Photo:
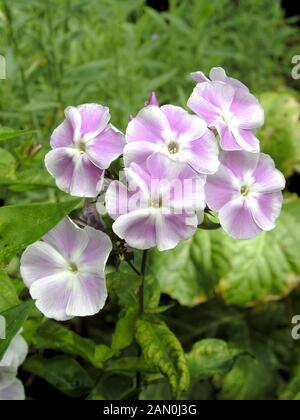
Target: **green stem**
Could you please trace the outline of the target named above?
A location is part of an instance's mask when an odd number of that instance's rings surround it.
[[[144,313],[144,299],[145,279],[146,274],[147,258],[147,250],[144,250],[143,253],[140,274],[141,272],[141,282],[139,290],[139,314],[141,317]],[[140,371],[138,371],[136,377],[136,388],[138,392],[141,388],[142,379],[142,375]],[[142,357],[142,350],[139,346],[138,357]]]

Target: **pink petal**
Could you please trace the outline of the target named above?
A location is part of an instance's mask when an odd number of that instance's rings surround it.
[[[170,138],[170,127],[167,119],[164,114],[160,108],[154,105],[149,105],[141,110],[136,117],[131,120],[128,125],[126,132],[126,142],[139,141],[147,141],[156,143],[161,142]]]
[[[129,209],[130,200],[132,196],[132,193],[130,193],[125,185],[118,181],[114,181],[110,183],[110,184],[106,192],[105,199],[106,209],[108,213],[114,220],[123,214],[128,213]]]
[[[261,106],[255,96],[251,94],[244,89],[236,89],[234,99],[231,107],[231,111],[234,115],[234,123],[236,127],[247,130],[256,130],[264,124],[264,112]]]
[[[52,246],[59,254],[67,260],[75,263],[79,259],[86,247],[88,243],[88,236],[85,230],[78,227],[70,218],[66,217],[62,221],[43,237],[43,240]],[[53,263],[53,260],[48,263],[49,265]],[[52,273],[47,274],[52,276]]]
[[[95,197],[101,192],[104,178],[104,170],[98,168],[91,162],[86,154],[76,156],[76,160],[74,160],[74,165],[75,163],[70,190],[70,194],[74,196],[83,197]]]
[[[199,173],[204,174],[212,174],[216,172],[219,166],[218,151],[218,147],[213,133],[208,129],[205,134],[200,138],[189,143],[182,153],[185,157],[187,162],[193,169]]]
[[[92,163],[101,169],[105,169],[109,167],[112,162],[116,159],[122,154],[125,143],[124,136],[116,129],[112,126],[108,126],[106,129],[99,134],[93,139],[87,143],[87,154]]]
[[[74,161],[78,152],[75,149],[62,147],[61,148],[55,149],[49,152],[45,157],[45,165],[49,173],[55,178],[56,184],[58,188],[65,192],[70,193],[74,169]]]
[[[222,120],[219,120],[210,125],[213,126],[217,130],[220,137],[220,145],[223,150],[228,151],[233,151],[242,150],[242,148],[237,142],[235,138],[229,128]]]
[[[198,220],[196,214],[192,215],[192,216],[184,214],[178,215],[166,215],[158,214],[156,217],[156,236],[157,248],[162,251],[175,248],[180,241],[188,239],[193,236],[197,228]]]
[[[103,307],[107,298],[107,290],[106,288],[105,279],[93,273],[78,273],[77,277],[72,288],[66,309],[66,313],[68,317],[81,316],[90,316],[95,314],[99,312]]]
[[[276,192],[274,193],[262,194],[258,193],[250,197],[250,206],[253,218],[257,224],[262,230],[269,231],[275,228],[275,221],[279,216],[281,211],[283,199],[282,192]]]
[[[73,273],[65,271],[58,274],[43,278],[33,283],[30,288],[30,293],[33,299],[35,299],[37,308],[47,317],[59,321],[64,321],[70,319],[70,316],[66,314],[66,310],[73,285],[75,275]]]
[[[68,120],[66,119],[55,129],[51,137],[50,143],[52,148],[64,147],[71,146],[74,144],[73,139],[73,130],[72,126]]]
[[[187,104],[195,113],[204,118],[207,123],[210,124],[220,116],[223,112],[229,112],[234,97],[235,89],[231,86],[222,82],[217,81],[213,82],[200,83],[196,86]]]
[[[150,142],[146,141],[139,141],[137,142],[131,142],[127,144],[124,149],[124,161],[125,167],[131,166],[129,165],[134,162],[139,165],[144,165],[148,157],[157,152],[161,151],[162,147],[160,144]]]
[[[198,71],[190,73],[191,78],[198,83],[207,82],[209,82],[209,80],[202,71]]]
[[[258,164],[254,173],[255,182],[253,187],[255,191],[260,192],[274,192],[284,190],[286,182],[284,177],[282,173],[275,168],[275,164],[271,157],[265,154],[261,153],[259,157]]]
[[[73,133],[73,140],[76,141],[80,138],[81,126],[82,121],[81,120],[81,115],[77,107],[68,106],[65,111],[65,115],[68,121],[72,127]]]
[[[207,182],[205,186],[205,191],[207,204],[210,209],[214,211],[218,211],[234,198],[240,194],[240,186],[233,174],[226,166],[220,165],[218,172],[216,174],[207,177]]]
[[[198,139],[207,132],[207,124],[201,119],[195,115],[191,115],[186,111],[182,108],[177,106],[171,105],[165,105],[161,107],[161,109],[167,118],[172,132],[171,137],[169,140],[173,139],[179,141],[180,144],[190,141]]]
[[[155,214],[152,214],[148,208],[134,211],[130,212],[132,213],[125,214],[121,216],[114,222],[113,227],[114,232],[121,238],[125,240],[130,247],[140,249],[148,249],[155,246],[156,242],[155,221]]]
[[[81,121],[82,121],[81,125],[80,136],[88,140],[92,139],[100,134],[106,127],[110,119],[109,108],[98,104],[89,103],[91,104],[84,104],[79,106],[78,110],[81,116]]]
[[[105,266],[110,253],[112,249],[112,244],[109,236],[102,232],[91,227],[87,226],[84,230],[88,237],[88,243],[82,254],[78,257],[78,266],[82,272],[86,272],[91,273],[98,275],[102,272],[104,277]]]
[[[253,218],[249,204],[247,198],[237,198],[227,203],[219,212],[219,217],[220,223],[224,230],[231,236],[237,239],[249,239],[253,238],[258,235],[262,231],[256,223]]]
[[[220,157],[221,163],[229,169],[235,176],[237,178],[242,182],[251,178],[257,166],[260,156],[259,154],[244,152],[246,151],[236,151],[232,152],[222,152]]]
[[[232,126],[228,128],[230,128],[231,132],[235,139],[238,144],[242,149],[252,153],[259,153],[260,149],[260,145],[259,141],[251,131],[238,128]]]
[[[39,279],[46,277],[50,275],[54,275],[58,273],[66,267],[67,263],[65,259],[60,255],[59,251],[49,244],[41,241],[39,241],[27,247],[21,258],[21,266],[20,268],[22,277],[27,287],[31,287],[32,283]]]

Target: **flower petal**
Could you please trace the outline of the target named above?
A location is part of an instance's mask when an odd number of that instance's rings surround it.
[[[264,124],[264,113],[263,109],[255,96],[251,94],[244,89],[236,89],[234,98],[233,102],[231,106],[231,111],[234,115],[233,121],[235,126],[242,129],[249,130],[256,130]]]
[[[106,209],[108,213],[114,220],[123,214],[128,213],[130,204],[130,200],[133,193],[128,191],[126,186],[122,183],[118,181],[114,181],[110,183],[110,184],[106,192],[105,199]]]
[[[74,168],[70,190],[70,194],[74,196],[83,197],[95,197],[101,192],[104,178],[104,171],[96,166],[91,162],[86,154],[78,155],[74,161]]]
[[[110,119],[109,108],[98,104],[91,103],[87,104],[80,105],[77,109],[81,116],[81,125],[80,136],[86,140],[92,139],[99,135],[106,127]]]
[[[139,165],[144,165],[148,157],[155,153],[162,151],[162,145],[157,143],[153,143],[148,141],[139,141],[137,142],[133,142],[127,143],[124,149],[124,161],[125,167],[131,166],[129,165],[134,162]]]
[[[149,105],[141,110],[136,117],[131,120],[128,125],[126,132],[126,142],[139,141],[147,141],[155,143],[170,139],[170,127],[168,121],[166,117],[160,108],[154,105]]]
[[[220,116],[224,113],[228,113],[229,111],[234,97],[235,89],[231,86],[222,82],[217,81],[213,82],[200,83],[196,86],[191,96],[188,101],[187,105],[197,114],[203,118],[209,125]]]
[[[246,151],[253,153],[258,153],[260,150],[260,145],[259,141],[251,131],[235,127],[231,125],[230,124],[229,128],[236,141],[241,148]]]
[[[55,248],[55,250],[65,258],[67,262],[72,262],[76,263],[80,257],[87,246],[88,242],[88,236],[85,230],[80,228],[68,217],[65,217],[62,221],[43,237],[43,240]],[[53,275],[50,271],[48,275]],[[52,265],[52,261],[48,263]]]
[[[198,219],[196,214],[190,215],[185,214],[177,215],[166,215],[158,214],[156,217],[156,224],[155,222],[157,248],[162,251],[175,248],[180,241],[188,239],[193,236],[197,228],[198,223]]]
[[[28,346],[24,338],[18,333],[13,339],[3,357],[0,361],[0,368],[6,367],[11,369],[17,372],[17,370],[23,363],[28,353]]]
[[[258,193],[252,196],[251,196],[249,205],[254,219],[257,224],[262,230],[269,231],[275,228],[275,220],[279,217],[281,210],[282,206],[283,198],[282,192],[276,192],[274,193],[262,194]]]
[[[207,130],[207,125],[202,119],[195,115],[192,115],[182,108],[178,106],[170,105],[165,105],[161,107],[161,109],[165,115],[168,120],[171,130],[171,137],[169,140],[173,139],[178,142],[182,144],[194,140],[199,139]]]
[[[216,172],[219,166],[218,151],[218,147],[213,133],[208,129],[205,134],[200,138],[189,143],[184,149],[182,153],[185,157],[188,164],[197,172],[201,174],[212,174]]]
[[[75,149],[70,148],[60,147],[49,152],[45,157],[45,165],[49,173],[55,178],[56,184],[58,188],[65,192],[70,193],[74,169],[74,162],[77,153]]]
[[[202,71],[198,71],[190,73],[191,78],[198,83],[207,82],[209,82],[209,80]]]
[[[253,188],[256,192],[273,192],[280,191],[284,189],[286,184],[285,178],[281,172],[275,168],[274,160],[268,155],[261,153],[259,157],[259,160],[253,176],[254,176],[255,182]]]
[[[52,148],[66,147],[71,146],[74,144],[73,139],[73,129],[71,123],[66,119],[54,130],[52,135],[51,137],[50,144]]]
[[[72,127],[73,133],[73,139],[75,143],[80,137],[81,125],[82,122],[81,119],[81,115],[78,109],[78,108],[72,106],[68,106],[65,111],[65,115],[68,121]]]
[[[5,387],[1,388],[0,391],[0,401],[14,401],[25,400],[25,394],[24,387],[22,383],[19,379],[15,378],[12,382]]]
[[[112,249],[112,244],[109,236],[102,232],[91,227],[87,226],[84,230],[88,237],[88,243],[82,254],[78,257],[78,266],[82,272],[94,273],[95,274],[104,273],[106,263],[110,253]]]
[[[130,247],[140,249],[148,249],[155,246],[156,242],[155,221],[155,214],[152,214],[148,208],[145,209],[137,210],[121,216],[114,222],[113,226],[113,230],[120,238],[125,240]]]
[[[237,142],[230,130],[228,126],[224,121],[222,118],[218,118],[210,124],[210,128],[215,128],[220,138],[220,143],[221,149],[225,150],[226,151],[231,151],[242,150],[242,148]]]
[[[231,171],[224,165],[220,165],[217,173],[211,176],[207,176],[207,182],[205,186],[206,201],[209,208],[214,211],[218,211],[238,195],[240,191],[240,187],[236,179]]]
[[[256,223],[253,218],[249,204],[247,198],[237,198],[227,203],[219,212],[219,217],[220,223],[224,230],[231,236],[237,239],[249,239],[253,238],[259,234],[262,230]]]
[[[39,241],[35,243],[27,247],[27,248],[22,255],[21,260],[21,264],[20,269],[23,280],[27,287],[31,287],[32,283],[39,279],[60,273],[60,272],[66,268],[67,264],[66,260],[62,256],[59,251],[49,244],[45,242]]]
[[[73,282],[73,286],[71,290],[70,295],[66,309],[66,313],[68,317],[81,316],[90,316],[99,312],[103,307],[107,298],[107,291],[105,281],[105,279],[93,273],[78,273],[76,280]]]
[[[220,156],[221,163],[229,169],[234,175],[237,178],[242,182],[243,182],[251,178],[257,166],[260,156],[259,154],[244,152],[246,151],[234,151],[232,152],[222,152]]]
[[[108,168],[112,162],[116,159],[122,154],[125,143],[124,137],[122,133],[118,131],[115,127],[109,126],[96,137],[87,143],[86,149],[89,159],[98,167],[104,169]]]
[[[73,285],[75,275],[71,272],[66,271],[59,274],[54,275],[38,280],[31,285],[30,292],[32,298],[36,300],[36,306],[46,317],[54,319],[58,321],[64,321],[70,319],[70,316],[66,314],[66,310]]]

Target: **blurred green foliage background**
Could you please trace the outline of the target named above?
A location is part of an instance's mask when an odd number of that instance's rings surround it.
[[[5,56],[7,64],[7,80],[0,80],[0,138],[11,139],[0,147],[0,199],[2,205],[44,201],[55,202],[63,198],[43,168],[43,157],[48,149],[50,133],[63,118],[63,111],[66,106],[95,101],[110,107],[113,124],[125,131],[129,116],[139,110],[152,90],[156,90],[161,103],[174,103],[184,107],[194,84],[188,76],[191,71],[202,70],[207,74],[212,66],[223,66],[230,75],[245,82],[259,98],[266,112],[266,123],[259,133],[263,151],[270,153],[288,180],[284,211],[275,231],[261,236],[253,241],[239,242],[232,240],[220,231],[209,232],[199,231],[191,241],[184,242],[173,251],[162,253],[152,252],[149,264],[149,294],[153,288],[153,278],[158,285],[151,301],[161,303],[164,320],[179,339],[187,355],[193,384],[183,398],[206,399],[300,399],[300,343],[291,339],[291,319],[294,314],[300,314],[300,204],[296,194],[300,163],[299,80],[291,79],[292,57],[300,52],[300,34],[295,19],[286,20],[279,0],[171,0],[168,11],[159,12],[145,4],[145,0],[0,0],[0,54]],[[132,371],[131,350],[126,350],[121,365],[113,361],[107,369],[94,360],[92,343],[73,335],[73,331],[108,346],[118,318],[118,307],[112,286],[110,302],[98,316],[90,320],[71,321],[65,328],[49,323],[40,325],[40,316],[35,312],[25,326],[26,337],[33,349],[46,350],[48,356],[60,357],[57,362],[47,362],[54,373],[50,378],[43,367],[45,362],[38,354],[28,360],[23,373],[29,396],[36,398],[48,395],[61,398],[65,396],[78,398],[89,394],[91,399],[131,397],[132,376],[123,373]],[[144,389],[140,398],[170,398],[166,382],[150,373],[151,385]],[[97,387],[83,369],[56,353],[72,354],[78,357],[93,379],[97,376],[85,362],[104,369]],[[19,263],[16,257],[5,271],[14,281],[18,295],[27,297],[19,280]],[[55,377],[55,371],[61,373],[65,366],[68,380],[75,374],[77,380],[67,387]],[[124,344],[132,345],[132,336],[122,328],[130,328],[131,313],[125,313],[125,325],[119,325],[120,331],[130,338]],[[180,374],[178,366],[174,362],[172,374]],[[26,372],[33,373],[35,380],[33,385]],[[0,311],[7,309],[0,296]],[[48,388],[44,379],[53,386]]]

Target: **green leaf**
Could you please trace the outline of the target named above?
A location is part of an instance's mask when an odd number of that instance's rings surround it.
[[[185,356],[181,344],[175,336],[164,322],[154,322],[144,319],[139,319],[136,324],[136,338],[142,349],[146,363],[151,367],[157,368],[163,375],[167,377],[169,382],[172,393],[175,398],[178,398],[182,392],[188,389],[190,379],[189,372]]]
[[[249,356],[243,356],[238,359],[231,370],[222,381],[222,388],[219,394],[218,398],[222,400],[268,400],[272,398],[275,393],[277,384],[274,378],[274,374],[270,370],[269,366],[261,361]]]
[[[197,379],[202,379],[219,374],[223,374],[229,371],[232,367],[237,357],[243,353],[240,349],[232,348],[225,342],[218,339],[204,339],[194,344],[191,351],[186,355],[191,377]]]
[[[232,257],[232,268],[222,279],[218,289],[227,303],[238,305],[250,305],[260,301],[267,301],[277,299],[287,294],[299,284],[300,266],[299,252],[300,244],[300,218],[289,211],[289,206],[285,206],[275,229],[270,232],[264,232],[253,240],[245,241],[233,241],[235,251]],[[300,200],[297,200],[293,205],[293,213],[297,207],[299,216],[300,212]]]
[[[138,303],[137,295],[141,280],[137,274],[129,272],[124,272],[116,271],[118,272],[108,273],[107,278],[108,288],[114,291],[118,297],[119,301],[121,307],[136,307]]]
[[[0,340],[0,361],[9,346],[12,339],[14,338],[21,328],[29,315],[34,305],[34,301],[26,301],[3,312],[0,313],[6,320],[6,340]]]
[[[163,292],[178,300],[183,305],[192,306],[206,300],[206,296],[211,296],[214,287],[222,276],[229,271],[233,251],[232,242],[228,236],[222,231],[210,231],[198,230],[190,240],[181,242],[177,247],[170,251],[160,252],[156,250],[152,251],[150,265],[152,274],[158,279]]]
[[[44,170],[39,167],[33,167],[17,172],[17,173],[14,179],[7,179],[0,182],[8,187],[12,190],[17,192],[21,192],[29,190],[43,187],[50,188],[55,188],[56,186],[54,179]]]
[[[11,279],[9,277],[6,272],[0,269],[0,312],[2,312],[13,306],[18,305],[19,301],[16,291]]]
[[[120,353],[124,349],[130,346],[134,338],[135,328],[135,323],[137,316],[137,310],[134,308],[128,308],[124,316],[117,322],[115,330],[113,335],[111,348],[116,355]]]
[[[38,349],[50,349],[70,354],[81,357],[90,363],[95,364],[95,356],[96,344],[91,340],[82,337],[77,334],[66,327],[54,321],[49,320],[45,320],[41,325],[36,328],[35,332],[32,336],[32,345]]]
[[[300,171],[300,150],[299,137],[300,127],[299,116],[300,102],[289,92],[268,92],[260,95],[260,100],[265,112],[265,124],[259,132],[258,137],[261,141],[261,147],[263,152],[270,154],[275,161],[277,168],[283,172],[288,177],[296,170]]]
[[[26,205],[8,206],[0,208],[0,264],[8,263],[12,257],[32,243],[38,240],[58,223],[80,203],[80,199],[73,199],[68,201],[59,203],[43,203]]]
[[[40,356],[32,356],[26,360],[23,366],[25,370],[44,379],[46,381],[51,385],[63,393],[73,398],[80,397],[89,393],[93,386],[94,382],[83,367],[73,359],[65,356],[58,356],[51,359],[46,359]]]
[[[3,141],[11,139],[22,135],[29,134],[33,133],[33,130],[16,130],[6,127],[0,126],[0,142]]]
[[[147,364],[143,358],[135,357],[123,357],[116,359],[112,360],[106,368],[105,371],[108,372],[136,372],[155,373],[155,368],[151,367]]]
[[[286,400],[290,400],[299,401],[300,399],[300,365],[298,362],[297,365],[293,367],[292,374],[292,376],[282,394],[281,399]]]
[[[12,182],[15,178],[16,177],[15,173],[16,161],[14,157],[11,153],[6,150],[2,148],[0,148],[0,185],[6,185],[6,183]]]

